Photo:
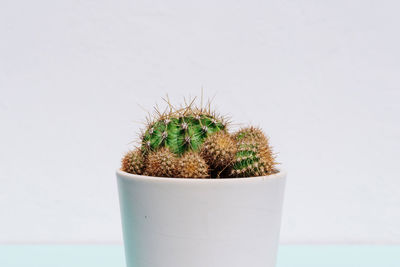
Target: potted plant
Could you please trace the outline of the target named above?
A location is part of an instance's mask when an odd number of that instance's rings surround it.
[[[180,108],[173,108],[171,104],[166,112],[157,112],[153,118],[148,120],[147,126],[141,136],[140,146],[123,156],[122,166],[117,173],[127,267],[274,267],[278,245],[283,195],[286,175],[282,170],[276,168],[275,158],[267,138],[259,128],[251,127],[243,128],[234,133],[229,133],[227,121],[210,110],[191,104]]]

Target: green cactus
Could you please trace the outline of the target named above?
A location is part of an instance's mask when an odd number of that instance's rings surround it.
[[[171,112],[168,114],[162,114],[157,120],[152,123],[150,123],[142,137],[142,149],[145,154],[151,151],[156,151],[163,147],[168,147],[174,154],[181,155],[188,150],[197,151],[206,138],[208,136],[218,131],[225,130],[226,126],[223,120],[208,112],[205,112],[201,110],[193,110],[188,108],[181,112]]]
[[[147,156],[146,165],[145,169],[144,174],[149,176],[164,177],[176,177],[178,174],[178,160],[175,154],[174,154],[167,148],[164,147],[159,150],[150,152]]]
[[[186,178],[209,178],[209,170],[208,166],[205,161],[200,155],[198,152],[188,151],[183,156],[179,158],[178,163],[178,167],[177,171],[178,173],[177,177]]]
[[[126,153],[122,160],[122,164],[121,169],[122,170],[126,172],[139,175],[143,173],[144,163],[144,159],[142,153],[140,149],[135,149]]]
[[[268,139],[260,129],[251,127],[240,130],[234,135],[237,141],[237,151],[235,157],[235,161],[232,167],[231,175],[234,177],[241,177],[262,176],[272,174],[276,172],[275,168],[276,164],[274,156],[268,142]]]

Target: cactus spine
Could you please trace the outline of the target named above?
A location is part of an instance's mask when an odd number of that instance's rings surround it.
[[[139,175],[143,173],[144,163],[144,159],[140,150],[141,149],[134,149],[136,150],[132,150],[125,154],[125,155],[122,160],[122,164],[121,169],[122,170],[126,172]]]
[[[237,151],[235,157],[235,161],[232,167],[231,175],[235,177],[241,177],[262,176],[274,173],[276,172],[275,166],[276,162],[267,138],[261,130],[253,127],[252,127],[242,129],[235,134],[235,137],[237,141]]]
[[[177,174],[177,159],[176,155],[171,152],[168,148],[164,147],[158,150],[150,152],[147,157],[146,166],[144,174],[149,176],[164,177],[175,177]]]
[[[214,133],[225,129],[226,127],[223,120],[212,114],[203,110],[192,110],[190,107],[178,112],[171,112],[167,114],[162,114],[157,120],[152,123],[150,123],[142,137],[142,149],[144,153],[157,150],[163,147],[168,147],[174,154],[181,155],[188,150],[197,151],[208,136]]]

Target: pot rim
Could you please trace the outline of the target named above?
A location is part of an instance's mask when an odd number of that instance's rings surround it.
[[[117,177],[120,177],[129,180],[136,180],[152,182],[169,183],[224,183],[228,184],[237,183],[244,183],[242,182],[248,183],[262,181],[266,180],[279,179],[286,177],[287,173],[284,169],[278,168],[278,173],[273,174],[265,176],[248,177],[228,178],[188,178],[166,177],[160,177],[141,175],[134,174],[128,173],[119,169],[116,170]]]

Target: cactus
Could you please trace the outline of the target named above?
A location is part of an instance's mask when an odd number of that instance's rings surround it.
[[[181,155],[188,150],[197,151],[208,136],[214,133],[225,129],[226,126],[222,119],[219,118],[213,114],[200,109],[194,110],[189,107],[182,110],[171,112],[167,114],[161,114],[158,119],[151,123],[150,123],[142,137],[142,149],[145,154],[151,151],[155,151],[163,147],[168,147],[174,154]]]
[[[178,171],[178,173],[177,177],[186,178],[208,178],[209,176],[209,171],[208,166],[205,161],[200,155],[199,153],[191,151],[187,151],[180,159],[179,157],[177,173]]]
[[[220,131],[208,137],[205,141],[201,149],[201,155],[206,161],[212,169],[222,169],[229,165],[235,157],[236,149],[236,144],[230,135],[230,134],[223,131]]]
[[[176,155],[171,152],[168,148],[163,147],[159,150],[150,152],[147,157],[146,166],[144,174],[149,176],[164,177],[174,177],[178,174],[177,169],[177,159]]]
[[[125,171],[126,172],[139,175],[143,173],[144,163],[144,159],[142,153],[140,149],[134,149],[136,150],[132,150],[125,154],[125,155],[122,160],[122,165],[121,170]]]
[[[224,178],[262,176],[272,174],[277,172],[275,159],[268,139],[260,128],[252,127],[243,128],[232,135],[227,131],[227,124],[225,119],[210,111],[210,102],[205,110],[202,105],[198,108],[193,106],[194,100],[184,107],[175,108],[167,99],[168,106],[166,111],[160,112],[156,107],[154,119],[148,119],[147,125],[140,138],[140,147],[127,153],[122,160],[122,170],[130,173],[161,177],[200,178]]]
[[[231,175],[234,177],[239,177],[262,176],[272,174],[276,172],[275,166],[276,164],[274,156],[268,142],[268,139],[260,129],[252,127],[246,128],[239,131],[234,135],[237,141],[237,151],[235,157],[235,161],[232,167]]]

